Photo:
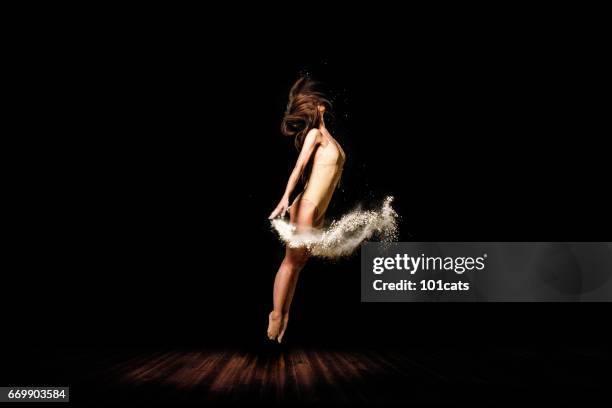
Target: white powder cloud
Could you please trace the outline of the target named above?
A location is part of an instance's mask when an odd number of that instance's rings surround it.
[[[291,247],[307,247],[310,251],[311,255],[323,258],[334,259],[350,255],[366,240],[375,237],[384,242],[392,242],[397,240],[397,221],[398,215],[391,206],[394,197],[386,197],[380,209],[376,210],[363,210],[358,208],[346,214],[338,220],[334,220],[327,228],[296,232],[296,226],[283,219],[275,219],[271,221],[272,227],[278,234],[281,240]]]

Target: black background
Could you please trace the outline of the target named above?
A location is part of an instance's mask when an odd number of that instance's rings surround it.
[[[335,117],[329,125],[348,155],[342,189],[335,196],[329,216],[339,215],[359,202],[373,202],[391,194],[401,218],[400,240],[431,241],[609,241],[609,156],[601,128],[605,108],[601,102],[603,57],[597,47],[554,35],[482,35],[466,39],[449,34],[402,38],[353,49],[337,43],[335,50],[317,50],[315,35],[307,48],[270,43],[272,52],[264,52],[257,41],[221,44],[210,37],[157,36],[139,32],[114,37],[108,32],[83,38],[72,30],[57,36],[33,35],[12,61],[16,72],[11,82],[18,90],[8,112],[15,124],[10,148],[3,152],[16,162],[9,168],[11,219],[17,225],[6,248],[13,262],[4,275],[2,309],[8,311],[12,329],[6,339],[15,345],[46,344],[85,346],[251,344],[264,341],[274,276],[284,251],[270,229],[267,217],[279,200],[296,156],[292,141],[281,137],[279,127],[291,84],[304,69],[325,83],[335,102]],[[608,344],[609,304],[499,303],[451,304],[361,304],[359,292],[359,256],[333,263],[311,260],[300,277],[287,335],[287,342],[365,346],[416,344],[525,344],[534,345]]]

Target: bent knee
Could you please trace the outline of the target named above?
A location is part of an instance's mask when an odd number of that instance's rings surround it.
[[[296,250],[291,250],[286,253],[285,260],[290,267],[297,268],[301,268],[305,265],[308,260],[309,256],[306,250],[294,251]]]

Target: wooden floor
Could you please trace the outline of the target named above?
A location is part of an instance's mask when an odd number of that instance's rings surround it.
[[[463,347],[441,349],[433,347],[397,350],[331,349],[312,347],[283,346],[254,349],[234,348],[217,348],[149,350],[143,349],[80,349],[10,352],[2,361],[5,374],[1,383],[59,385],[71,387],[71,402],[98,403],[179,403],[183,402],[210,405],[230,403],[269,404],[283,403],[300,404],[363,404],[476,403],[488,405],[537,403],[570,402],[581,405],[608,394],[612,356],[608,350],[554,348],[523,350],[515,348]]]
[[[178,352],[174,351],[139,357],[113,367],[111,371],[125,384],[136,386],[154,385],[193,393],[205,396],[204,400],[215,402],[286,402],[319,403],[323,402],[344,403],[363,403],[380,400],[380,396],[371,394],[375,389],[372,384],[385,377],[395,380],[416,370],[425,373],[425,369],[419,369],[400,355],[375,352],[318,351],[303,349],[283,349],[269,352],[250,352],[228,350]],[[412,370],[406,371],[408,365]]]
[[[606,382],[595,372],[585,372],[583,365],[588,361],[596,366],[610,364],[610,355],[590,354],[582,352],[560,354],[555,351],[481,350],[477,351],[435,350],[386,351],[378,350],[330,350],[306,348],[272,348],[248,351],[234,349],[171,351],[140,355],[109,367],[101,377],[112,378],[127,389],[134,400],[150,400],[219,403],[314,403],[351,404],[472,402],[476,400],[495,403],[505,394],[504,401],[536,401],[567,400],[573,397],[582,402],[582,390],[586,387],[594,391],[606,389]]]

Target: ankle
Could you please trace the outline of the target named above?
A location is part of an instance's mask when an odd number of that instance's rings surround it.
[[[270,313],[270,317],[274,320],[281,319],[283,315],[282,314],[281,312],[274,310]]]

